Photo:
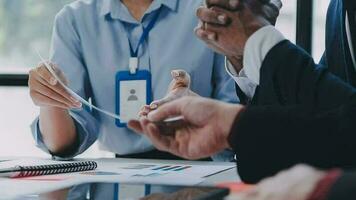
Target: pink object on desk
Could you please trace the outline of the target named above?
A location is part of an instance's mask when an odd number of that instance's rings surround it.
[[[231,189],[230,190],[230,192],[233,193],[238,193],[247,191],[254,188],[255,186],[256,185],[251,185],[240,182],[226,182],[224,183],[220,183],[215,186],[220,187]]]

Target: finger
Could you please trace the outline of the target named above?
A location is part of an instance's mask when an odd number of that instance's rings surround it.
[[[220,7],[225,9],[234,11],[239,9],[239,8],[241,4],[240,0],[206,0],[206,4],[210,9],[210,7],[215,6]]]
[[[172,69],[171,74],[173,81],[172,81],[174,85],[173,84],[172,88],[183,87],[189,87],[191,79],[189,73],[183,70],[173,70]]]
[[[41,78],[38,80],[43,80],[49,84],[51,88],[57,92],[62,95],[70,101],[71,101],[74,103],[78,103],[79,101],[67,92],[67,91],[59,82],[56,78],[47,68],[46,64],[45,63],[41,63],[40,62],[39,67],[38,66],[35,70],[37,76]],[[68,81],[64,80],[66,79],[64,73],[59,69],[57,65],[56,65],[51,62],[47,62],[48,64],[57,76],[62,78],[62,81],[65,82],[64,85]],[[42,83],[46,85],[48,85],[43,82]]]
[[[139,113],[139,117],[146,116],[147,116],[148,113],[151,112],[150,106],[148,105],[144,105],[141,109]]]
[[[171,152],[171,142],[173,139],[172,137],[162,136],[159,130],[154,124],[150,123],[147,126],[147,132],[146,134],[150,139],[152,143],[158,150],[162,151],[166,151]]]
[[[178,116],[182,115],[182,109],[189,99],[190,98],[180,98],[182,99],[175,100],[171,102],[169,102],[163,105],[156,110],[149,113],[148,115],[148,119],[153,122],[158,122],[173,116]]]
[[[210,41],[216,41],[217,37],[216,33],[214,32],[213,32],[206,30],[202,29],[204,28],[198,27],[194,30],[194,31],[197,37],[205,42]]]
[[[165,97],[167,98],[165,98],[158,100],[155,101],[151,103],[149,107],[150,108],[150,112],[151,111],[155,110],[162,105],[171,101],[172,101],[172,99]]]
[[[137,120],[130,120],[128,123],[128,128],[129,128],[135,132],[140,134],[141,133],[143,132],[143,129],[139,121]]]
[[[48,84],[48,83],[40,74],[36,74],[39,75],[34,77],[34,78],[43,84],[47,86],[56,92],[60,95],[67,99],[69,101],[75,104],[79,104],[80,102],[70,94],[67,91],[62,85],[58,84],[58,81],[55,85],[51,84]]]
[[[209,48],[212,49],[218,53],[222,54],[226,54],[224,50],[219,47],[217,43],[217,38],[218,40],[216,33],[212,32],[209,30],[204,29],[198,26],[199,27],[196,27],[194,31],[195,31],[196,36],[203,41],[204,41]]]
[[[225,25],[229,22],[228,17],[225,13],[219,12],[216,11],[205,7],[199,7],[196,12],[197,17],[204,23],[214,24]]]
[[[66,92],[68,91],[61,91],[61,89],[57,88],[61,86],[56,86],[48,85],[42,78],[38,78],[37,80],[39,84],[41,84],[46,87],[50,90],[56,93],[52,93],[48,95],[54,95],[50,97],[57,99],[55,100],[62,101],[63,103],[67,102],[67,104],[70,104],[74,106],[72,107],[82,107],[82,103],[78,100],[77,100],[73,97]],[[33,88],[39,92],[41,92],[41,89],[37,88]],[[66,95],[67,94],[69,95]]]
[[[138,115],[140,117],[147,117],[147,116],[149,112],[140,111]]]
[[[194,30],[199,29],[203,29],[204,31],[206,23],[204,23],[201,21],[199,21],[197,26],[196,26]]]
[[[140,125],[142,128],[142,132],[145,134],[147,134],[148,130],[147,129],[148,124],[151,123],[147,118],[148,117],[142,117],[141,119],[140,117],[139,123],[140,121]]]
[[[189,132],[186,131],[189,129],[181,129],[177,131],[176,130],[175,137],[175,141],[179,144],[177,148],[179,153],[185,158],[188,159],[195,159],[193,158],[192,158],[192,154],[190,151],[192,150],[189,148],[189,144],[191,141],[190,142]]]
[[[140,111],[138,115],[140,116],[138,117],[146,117],[147,116],[149,112],[141,111]]]
[[[41,83],[42,82],[37,82],[36,85],[33,90],[37,92],[42,94],[43,95],[55,100],[62,103],[63,104],[67,105],[68,107],[75,108],[79,108],[82,106],[81,103],[73,103],[56,92],[47,86]]]
[[[67,105],[55,100],[40,93],[34,91],[32,92],[31,93],[31,97],[37,100],[35,104],[38,106],[52,107],[56,107],[64,109],[70,109],[72,108],[67,106]]]
[[[172,70],[171,73],[172,78],[176,80],[180,77],[184,77],[185,76],[185,72],[180,70]]]
[[[45,65],[45,64],[41,63],[43,64],[38,65],[40,66],[35,69],[35,70],[39,77],[40,77],[44,80],[49,84],[54,86],[55,85],[56,85],[58,81],[57,80],[50,72]]]
[[[226,54],[226,52],[220,46],[218,42],[218,34],[216,33],[221,32],[221,30],[225,28],[223,27],[219,27],[208,25],[207,25],[205,29],[197,28],[195,29],[195,33],[199,39],[200,39],[205,42],[208,47],[222,54]]]

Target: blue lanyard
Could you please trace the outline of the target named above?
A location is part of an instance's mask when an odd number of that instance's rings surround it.
[[[138,57],[138,52],[140,47],[144,42],[149,34],[149,33],[153,28],[158,19],[160,13],[161,7],[157,12],[156,14],[145,29],[145,27],[143,27],[143,32],[140,38],[137,46],[135,50],[133,50],[132,45],[129,39],[129,42],[131,57]]]

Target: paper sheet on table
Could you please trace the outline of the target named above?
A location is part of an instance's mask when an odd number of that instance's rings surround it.
[[[127,173],[148,174],[155,174],[160,175],[167,174],[178,177],[184,175],[188,179],[192,177],[205,178],[215,174],[237,167],[232,163],[227,163],[223,165],[200,165],[196,164],[192,165],[168,163],[163,164],[151,163],[121,163],[117,165],[117,172]]]
[[[173,185],[178,185],[191,186],[199,184],[203,182],[205,178],[235,167],[233,163],[229,163],[218,165],[181,164],[169,163],[160,164],[147,162],[137,163],[113,162],[107,163],[98,161],[98,166],[97,170],[88,172],[81,172],[55,175],[32,177],[18,179],[0,178],[0,199],[9,199],[23,195],[27,195],[43,193],[66,188],[79,184],[99,182],[116,183],[116,182],[123,183],[152,184]],[[17,161],[11,161],[2,163],[0,167],[8,165],[21,164],[31,165],[46,164],[54,164],[61,163],[58,161],[46,160],[21,160]],[[102,175],[106,173],[110,175]]]
[[[46,67],[52,75],[65,90],[75,98],[81,102],[83,104],[89,107],[98,111],[116,119],[120,119],[120,116],[111,112],[101,109],[93,105],[89,102],[87,101],[79,95],[77,94],[65,84],[63,82],[58,76],[56,73],[48,63],[40,54],[37,50],[37,53],[42,63],[45,64]]]

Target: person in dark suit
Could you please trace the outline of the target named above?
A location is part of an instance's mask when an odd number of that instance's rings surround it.
[[[210,46],[216,46],[223,50],[225,44],[237,44],[231,49],[224,49],[228,54],[239,57],[243,48],[244,52],[244,61],[242,66],[246,68],[247,78],[251,78],[257,86],[248,106],[227,104],[201,98],[188,97],[166,104],[148,115],[148,119],[141,119],[141,129],[151,140],[157,148],[186,158],[193,159],[211,155],[225,148],[232,148],[237,156],[239,174],[244,181],[253,183],[299,163],[305,163],[325,169],[335,167],[346,168],[356,168],[356,161],[352,158],[356,148],[356,89],[329,72],[330,68],[315,64],[311,56],[298,47],[281,37],[277,30],[270,26],[269,22],[254,13],[249,4],[245,2],[240,2],[238,7],[239,11],[226,11],[215,9],[213,11],[224,12],[231,20],[229,27],[215,26],[207,26],[203,31],[207,35],[213,33],[217,36],[214,40],[207,41]],[[162,136],[156,125],[152,122],[159,121],[173,115],[184,115],[187,125],[177,131],[175,136]],[[248,67],[257,67],[250,64],[256,61],[260,61],[258,69],[249,71]],[[249,50],[255,53],[254,49],[262,49],[259,54],[248,54]],[[267,48],[257,41],[263,41],[263,45],[267,43]],[[253,71],[257,71],[257,80]],[[234,66],[236,71],[242,70]],[[196,31],[201,36],[201,30]]]
[[[332,0],[328,9],[326,27],[326,50],[319,64],[327,67],[329,71],[343,80],[347,83],[355,87],[356,85],[356,68],[354,48],[356,44],[356,39],[351,39],[356,37],[355,8],[355,3],[351,0]],[[235,33],[232,29],[232,24],[226,27],[222,26],[212,19],[205,16],[216,16],[225,14],[226,10],[236,10],[240,8],[234,7],[226,1],[220,1],[208,0],[207,5],[220,7],[217,11],[201,7],[197,14],[204,24],[209,24],[210,30],[206,25],[197,29],[197,35],[211,47],[227,56],[227,57],[237,71],[241,73],[241,65],[250,63],[237,62],[230,58],[232,53],[236,57],[243,57],[240,51],[242,47],[234,44]],[[256,74],[248,73],[250,68],[259,71],[258,62],[257,65],[244,67],[248,77],[251,81],[247,83],[240,80],[237,81],[237,92],[240,99],[243,104],[249,104],[254,97],[254,93],[259,84],[253,83],[259,81]],[[262,0],[251,1],[254,7],[258,7],[258,3]],[[271,103],[271,100],[264,102],[259,102],[260,105]],[[270,0],[270,3],[279,4],[282,2]],[[208,38],[217,38],[218,34],[220,39],[215,41]],[[276,16],[273,11],[269,11],[271,16]],[[246,86],[250,84],[254,85],[252,89]],[[280,101],[272,100],[273,103],[281,103]],[[336,101],[330,106],[339,105]],[[231,18],[238,17],[237,13]],[[239,75],[236,79],[241,79]]]
[[[148,119],[142,119],[138,132],[144,132],[151,140],[157,148],[190,159],[194,159],[211,155],[225,148],[232,148],[237,155],[238,170],[241,177],[245,182],[254,183],[299,163],[306,163],[322,169],[339,168],[348,170],[356,167],[356,162],[353,158],[356,147],[356,91],[352,84],[337,71],[342,68],[352,71],[348,64],[341,65],[333,64],[339,58],[332,54],[328,54],[329,46],[320,65],[315,64],[310,55],[288,41],[283,39],[266,52],[262,59],[255,55],[251,57],[261,61],[259,73],[258,85],[248,106],[228,104],[196,97],[186,97],[164,105],[148,115]],[[342,172],[335,173],[331,171],[320,176],[311,176],[306,173],[298,174],[302,179],[294,180],[288,177],[288,182],[299,181],[298,185],[309,185],[307,192],[313,192],[302,196],[298,193],[289,193],[296,190],[295,185],[284,192],[267,189],[266,183],[277,180],[279,176],[262,181],[254,191],[245,199],[254,199],[252,195],[256,195],[256,199],[266,199],[286,194],[289,200],[295,194],[296,199],[311,199],[315,200],[334,199],[352,199],[356,197],[355,191],[356,173]],[[235,19],[232,12],[227,14],[238,23],[232,23],[230,28],[206,26],[204,30],[197,29],[197,33],[202,39],[215,38],[206,42],[209,46],[226,51],[221,44],[242,44],[242,49],[248,46],[246,38],[251,39],[261,28],[268,25],[262,23],[260,28],[255,27],[257,23],[250,9],[244,9]],[[176,130],[175,136],[164,136],[153,122],[162,120],[173,115],[184,115],[186,126]],[[348,39],[347,43],[343,40],[338,40],[348,45],[355,42],[351,39],[354,28],[350,27],[345,32]],[[237,37],[223,41],[228,33]],[[352,49],[349,45],[349,57],[344,58],[352,59]],[[329,10],[329,22],[331,14],[335,7],[331,6]],[[246,27],[254,27],[255,31],[246,30]],[[331,5],[340,4],[334,0]],[[229,31],[238,30],[239,34]],[[208,34],[217,34],[213,38]],[[258,198],[260,193],[264,198]],[[215,4],[220,1],[214,0]],[[320,196],[312,195],[324,194]]]
[[[356,38],[356,3],[352,0],[331,0],[327,15],[326,30],[326,49],[320,63],[328,67],[331,72],[339,77],[348,83],[355,87],[356,85],[356,70],[355,55],[354,51],[356,47],[356,40],[351,38]]]
[[[350,160],[350,153],[347,152],[353,148],[345,141],[356,137],[356,128],[348,124],[355,120],[355,101],[354,88],[356,80],[356,71],[354,46],[356,41],[355,3],[348,0],[331,0],[327,16],[326,41],[326,51],[319,65],[314,64],[313,60],[304,51],[280,38],[277,33],[266,28],[264,33],[260,30],[256,32],[251,40],[246,42],[246,46],[240,48],[245,49],[244,57],[251,57],[251,60],[260,60],[260,63],[251,61],[246,58],[243,64],[246,76],[256,87],[249,90],[245,82],[238,81],[244,77],[230,73],[237,82],[237,91],[241,99],[245,99],[251,114],[242,122],[236,123],[235,132],[252,132],[248,134],[236,134],[242,136],[235,138],[236,148],[240,149],[237,154],[240,174],[250,181],[255,182],[266,176],[270,176],[280,170],[299,162],[303,162],[326,168],[339,166],[344,168],[355,167],[356,163]],[[221,45],[238,38],[237,33],[228,28],[216,27],[213,20],[205,19],[203,15],[213,15],[214,9],[201,8],[199,17],[205,23],[211,24],[210,28],[200,28],[197,32],[201,39],[207,42],[209,46],[218,50],[223,49]],[[215,0],[213,5],[227,10],[217,10],[220,14],[224,12],[229,14],[231,18],[243,18],[246,14],[234,14],[230,12],[233,8],[227,4],[219,4]],[[338,118],[334,123],[340,121],[338,129],[329,127],[332,121],[328,121],[326,115],[332,116],[333,111]],[[320,141],[318,146],[327,145],[323,148],[316,148],[315,145],[305,146],[302,150],[296,147],[309,143],[304,140]],[[329,136],[337,137],[346,136],[345,132],[349,132],[348,137],[341,139],[341,143],[326,142]],[[225,49],[225,53],[239,55],[240,52],[232,48]],[[242,71],[236,64],[231,70]],[[299,140],[290,140],[293,135],[297,135]],[[257,52],[254,56],[250,56],[248,52]],[[271,42],[269,38],[276,38],[276,34],[278,39]],[[203,37],[215,33],[215,37]],[[265,43],[279,43],[271,49],[272,44]],[[230,28],[238,23],[230,23]],[[208,38],[219,38],[214,41]],[[264,48],[270,50],[263,53]],[[227,66],[228,72],[232,68]],[[251,124],[258,124],[258,126],[251,126]],[[330,156],[334,158],[327,161]],[[251,143],[255,146],[252,150]],[[237,24],[234,30],[238,29]],[[232,44],[239,44],[237,41]],[[264,42],[254,42],[259,40]],[[272,113],[278,117],[273,117]],[[259,116],[264,116],[264,120]],[[247,124],[244,128],[243,123]]]

